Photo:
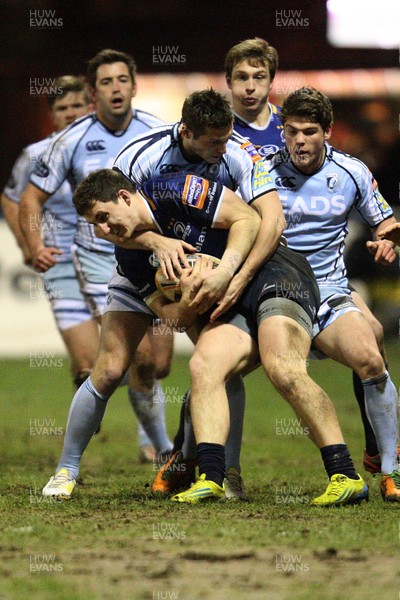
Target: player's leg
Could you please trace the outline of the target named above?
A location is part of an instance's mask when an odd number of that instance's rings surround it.
[[[276,252],[277,257],[272,259],[263,268],[268,285],[260,286],[257,298],[256,309],[260,357],[264,368],[271,381],[281,394],[291,405],[302,423],[308,427],[311,438],[320,450],[326,472],[331,480],[325,493],[312,502],[317,505],[328,506],[360,501],[368,496],[368,488],[357,474],[341,432],[334,407],[328,396],[309,376],[306,368],[313,330],[313,321],[319,307],[319,290],[313,273],[308,263],[302,256],[283,248]]]
[[[366,413],[365,405],[364,388],[360,379],[356,372],[353,371],[353,387],[356,398],[359,405],[365,434],[365,449],[363,459],[364,467],[373,474],[381,472],[381,462],[376,438]],[[386,369],[388,368],[384,346],[384,332],[383,327],[379,321],[374,316],[367,305],[359,294],[353,289],[351,295],[354,303],[361,311],[367,320],[374,333],[375,338],[380,352],[385,363]]]
[[[199,470],[199,480],[188,490],[173,497],[173,501],[190,503],[205,499],[218,499],[224,496],[222,484],[225,474],[225,443],[229,432],[230,416],[225,383],[233,376],[249,367],[249,364],[258,360],[258,353],[256,343],[248,333],[231,324],[221,323],[208,326],[201,333],[190,362],[191,384],[190,412],[197,445],[197,454]]]
[[[102,316],[109,308],[113,302],[113,309],[121,311],[126,310],[126,305],[136,304],[133,288],[129,281],[117,274],[115,267],[115,260],[114,255],[107,255],[86,250],[77,246],[73,246],[72,251],[74,265],[82,293],[85,298],[94,318],[101,322]],[[145,431],[141,436],[140,442],[144,447],[154,447],[154,440],[150,439]],[[130,401],[135,395],[135,386],[132,390],[128,379],[128,394]],[[143,301],[138,303],[144,305]]]
[[[132,360],[136,348],[147,330],[151,318],[148,314],[122,311],[107,312],[103,317],[98,355],[91,374],[76,393],[72,401],[68,419],[62,454],[57,468],[55,477],[50,480],[43,491],[44,495],[52,495],[69,498],[74,488],[76,479],[79,472],[79,466],[82,455],[91,438],[101,422],[107,405],[107,401],[121,381]]]
[[[382,479],[382,493],[385,499],[400,501],[400,480],[397,476],[398,470],[397,456],[398,438],[398,397],[396,389],[389,376],[375,340],[373,332],[365,318],[360,312],[346,312],[336,319],[317,336],[314,340],[315,345],[327,355],[348,366],[358,374],[362,381],[365,395],[366,410],[376,437],[381,458],[381,472],[385,475]],[[394,472],[395,481],[389,480]]]
[[[325,493],[313,501],[314,505],[328,506],[343,503],[344,497],[349,502],[358,502],[367,497],[368,491],[362,479],[356,472],[346,444],[345,444],[333,404],[327,395],[308,375],[306,365],[311,342],[310,333],[292,318],[285,316],[273,316],[261,321],[259,328],[259,345],[261,362],[270,380],[284,398],[289,402],[303,426],[308,428],[312,439],[320,451],[330,483]]]

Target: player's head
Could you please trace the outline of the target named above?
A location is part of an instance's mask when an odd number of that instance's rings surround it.
[[[228,84],[230,83],[234,69],[240,63],[245,62],[249,65],[256,68],[262,67],[268,71],[271,84],[276,74],[278,63],[278,55],[277,50],[264,39],[256,37],[257,38],[247,39],[232,47],[228,52],[225,59],[225,71]]]
[[[70,75],[66,75],[57,78],[54,86],[55,92],[50,94],[47,99],[52,116],[54,126],[57,131],[61,130],[78,118],[87,114],[90,108],[90,102],[88,90],[86,85],[82,78]]]
[[[303,87],[288,95],[286,99],[284,100],[280,117],[284,126],[289,117],[296,117],[301,117],[307,119],[307,121],[319,124],[324,132],[330,128],[333,122],[333,112],[332,105],[328,97],[323,93],[311,87]]]
[[[182,108],[182,120],[180,131],[184,150],[191,161],[201,159],[211,163],[217,163],[226,151],[226,144],[232,133],[233,125],[233,113],[229,102],[225,96],[212,89],[192,93],[185,101]]]
[[[333,119],[333,112],[331,102],[327,96],[314,88],[308,87],[302,87],[289,95],[284,101],[280,117],[283,123],[286,142],[291,158],[298,168],[306,173],[311,174],[322,164],[325,154],[325,148],[324,144],[331,134]]]
[[[92,59],[88,61],[87,71],[86,75],[88,83],[92,88],[96,88],[97,74],[98,69],[103,65],[107,65],[119,62],[125,63],[132,83],[135,84],[136,73],[137,67],[134,58],[130,55],[126,53],[111,49],[104,49],[97,53]]]
[[[96,226],[105,234],[110,233],[122,238],[129,237],[133,233],[134,213],[131,207],[132,197],[136,190],[135,186],[120,173],[109,169],[102,169],[93,172],[77,186],[73,196],[73,202],[79,215],[84,216],[88,221]]]
[[[245,40],[232,47],[226,55],[225,64],[227,86],[231,91],[234,110],[240,115],[249,119],[259,115],[266,108],[273,80],[275,76],[278,62],[278,55],[276,49],[268,44],[268,42],[260,38],[254,38]]]
[[[99,117],[108,126],[118,125],[118,123],[124,121],[131,108],[131,101],[136,93],[136,84],[135,80],[136,72],[136,65],[133,57],[123,52],[110,49],[106,49],[101,51],[88,62],[87,75],[87,80],[92,92],[93,99],[96,104],[96,110]]]

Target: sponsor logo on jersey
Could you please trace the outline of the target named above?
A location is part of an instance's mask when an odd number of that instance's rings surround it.
[[[86,148],[88,152],[105,152],[106,150],[106,146],[105,141],[100,139],[101,140],[91,140],[87,142],[86,143]]]
[[[339,175],[336,173],[328,173],[326,176],[327,182],[327,186],[330,191],[332,191],[338,186],[339,182]]]
[[[201,209],[203,206],[206,198],[209,185],[208,181],[202,178],[195,175],[187,175],[185,180],[185,184],[184,189],[182,195],[182,202],[195,208]]]
[[[256,162],[262,159],[260,155],[253,144],[250,142],[244,142],[240,147],[246,151],[249,155],[252,161]]]
[[[49,169],[41,156],[37,161],[35,165],[35,167],[33,173],[39,177],[44,178],[48,176],[49,174]]]
[[[184,223],[182,222],[176,221],[173,227],[174,234],[179,238],[182,239],[185,233],[186,227]]]
[[[265,157],[278,151],[280,148],[279,146],[272,144],[268,145],[262,146],[258,149],[259,154],[263,157]]]
[[[253,170],[252,185],[252,190],[256,192],[261,192],[265,189],[267,192],[267,185],[273,183],[272,177],[266,169],[263,161],[259,160],[254,166]]]
[[[295,189],[296,187],[296,181],[294,176],[283,176],[275,178],[275,184],[277,188],[282,189]]]
[[[378,188],[374,191],[374,196],[378,204],[380,209],[383,211],[387,211],[391,208],[380,192]]]
[[[348,207],[346,206],[345,197],[342,195],[337,194],[329,198],[322,196],[312,196],[306,199],[299,195],[294,198],[288,206],[288,196],[281,194],[279,196],[285,213],[289,215],[296,213],[300,213],[304,215],[341,215],[345,213]]]

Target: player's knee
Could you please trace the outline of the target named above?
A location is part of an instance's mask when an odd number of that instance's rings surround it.
[[[361,379],[371,379],[377,377],[383,373],[385,369],[385,365],[382,357],[377,347],[373,349],[367,347],[361,351],[357,353],[357,364],[355,370]]]
[[[222,377],[223,368],[221,364],[219,369],[214,369],[213,366],[219,363],[208,354],[204,355],[202,351],[196,351],[191,358],[189,362],[189,367],[191,378],[193,382],[212,381],[223,378]]]
[[[107,390],[107,392],[112,393],[119,384],[124,376],[127,369],[127,366],[121,358],[110,356],[104,357],[97,361],[92,373],[93,373],[96,379],[100,380],[102,390]]]
[[[155,369],[155,377],[157,380],[161,380],[165,378],[170,374],[171,368],[171,357],[168,357],[164,358],[164,360],[160,357],[161,358],[156,360]]]
[[[280,392],[284,397],[291,393],[297,388],[298,384],[302,377],[307,371],[307,361],[305,357],[298,353],[292,351],[287,355],[276,355],[263,362],[264,369],[271,382]]]

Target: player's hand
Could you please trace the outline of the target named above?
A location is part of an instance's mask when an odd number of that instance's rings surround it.
[[[396,259],[396,254],[393,248],[393,243],[389,241],[383,240],[377,241],[369,241],[365,243],[369,252],[374,255],[375,261],[385,265],[393,263]]]
[[[202,270],[199,276],[193,282],[191,289],[192,299],[188,306],[198,314],[203,314],[209,310],[224,293],[228,286],[232,276],[225,268],[219,266],[213,269],[213,261],[202,257],[201,262]]]
[[[218,306],[212,313],[210,317],[210,321],[212,322],[216,321],[219,317],[233,306],[237,302],[247,284],[239,279],[241,278],[237,275],[231,281],[222,298],[217,302]]]
[[[57,261],[55,256],[64,254],[61,250],[55,247],[42,247],[32,255],[32,266],[34,270],[41,273],[45,272],[55,265]]]
[[[191,268],[186,258],[186,253],[191,253],[196,252],[196,248],[190,244],[182,240],[181,240],[158,236],[153,248],[154,254],[160,265],[164,276],[168,279],[176,280],[182,273],[183,268]]]
[[[378,237],[382,240],[385,239],[390,241],[398,245],[400,245],[400,223],[395,223],[382,230],[378,233]]]

